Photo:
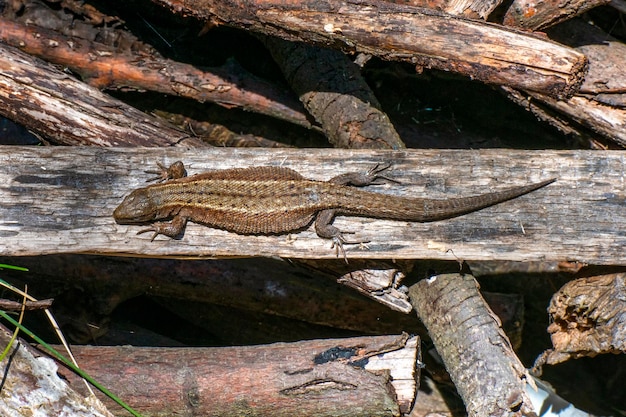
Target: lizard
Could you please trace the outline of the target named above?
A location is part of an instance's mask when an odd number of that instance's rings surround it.
[[[352,172],[339,175],[327,181],[307,179],[296,171],[286,167],[266,166],[217,170],[188,176],[182,161],[177,161],[168,168],[159,163],[160,174],[158,183],[133,190],[114,211],[113,216],[118,224],[152,224],[136,234],[153,232],[151,241],[161,234],[175,239],[182,235],[188,221],[244,235],[261,235],[284,234],[304,229],[314,222],[317,236],[332,240],[332,246],[345,255],[343,245],[368,242],[348,242],[340,230],[331,224],[336,216],[355,216],[415,222],[429,222],[447,219],[473,212],[524,195],[554,182],[554,178],[535,183],[473,196],[444,199],[393,196],[357,188],[378,183],[382,180],[395,181],[382,174],[390,165],[377,165],[365,173]],[[170,222],[158,222],[169,218]]]

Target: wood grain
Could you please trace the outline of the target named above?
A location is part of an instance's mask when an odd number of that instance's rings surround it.
[[[340,216],[334,223],[344,231],[353,231],[355,240],[370,240],[368,247],[348,246],[348,258],[440,259],[539,261],[575,261],[593,264],[626,265],[624,227],[626,223],[625,162],[623,153],[586,151],[446,150],[397,151],[214,149],[111,149],[48,147],[0,147],[0,249],[4,255],[37,255],[55,253],[95,253],[160,257],[193,257],[275,256],[299,258],[335,258],[329,241],[318,238],[312,227],[300,233],[274,236],[243,236],[190,223],[182,240],[159,237],[152,243],[147,236],[136,236],[141,227],[116,225],[111,216],[113,210],[130,190],[144,185],[157,160],[164,164],[183,159],[191,174],[211,169],[265,165],[288,166],[313,179],[326,180],[342,172],[367,170],[379,162],[392,162],[391,174],[399,183],[373,186],[374,191],[396,195],[446,198],[478,194],[555,177],[559,180],[545,188],[511,201],[454,219],[430,223],[413,223]]]

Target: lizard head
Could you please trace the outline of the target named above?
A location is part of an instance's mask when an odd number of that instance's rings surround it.
[[[118,224],[132,224],[148,222],[155,219],[156,213],[152,199],[149,190],[145,188],[133,190],[114,211],[113,216]]]

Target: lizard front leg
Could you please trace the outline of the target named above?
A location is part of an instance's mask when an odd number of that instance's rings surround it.
[[[147,228],[139,231],[137,234],[142,234],[148,232],[155,232],[151,238],[152,242],[160,233],[171,238],[176,238],[183,234],[188,218],[182,215],[178,215],[173,218],[171,222],[157,222],[153,223]]]

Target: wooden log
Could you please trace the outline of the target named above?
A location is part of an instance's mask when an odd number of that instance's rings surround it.
[[[523,197],[454,219],[429,223],[415,223],[340,216],[334,224],[342,230],[356,232],[351,238],[370,241],[367,247],[347,246],[347,257],[367,258],[472,260],[575,261],[592,264],[625,265],[626,261],[619,233],[626,221],[621,188],[626,169],[623,154],[619,152],[568,151],[436,150],[404,151],[216,149],[185,151],[181,149],[104,149],[40,147],[0,147],[0,234],[0,249],[6,256],[60,253],[93,253],[168,257],[275,256],[298,258],[336,258],[329,242],[316,236],[312,228],[291,235],[265,236],[244,236],[191,223],[180,241],[162,237],[151,242],[149,236],[136,236],[140,226],[117,225],[111,217],[112,211],[131,190],[144,185],[155,162],[169,163],[184,160],[191,174],[211,169],[260,165],[279,165],[296,169],[307,178],[326,180],[342,172],[365,171],[382,162],[394,164],[388,174],[399,182],[372,187],[373,191],[393,195],[445,198],[474,195],[553,177],[559,178],[556,183]]]
[[[610,140],[626,147],[626,116],[623,110],[626,102],[625,85],[623,72],[619,70],[625,66],[626,46],[594,25],[576,19],[572,19],[551,29],[548,33],[550,38],[562,44],[573,47],[586,56],[589,62],[589,70],[585,76],[579,92],[568,100],[558,100],[545,94],[530,91],[526,92],[518,91],[510,86],[502,86],[508,98],[532,112],[539,118],[546,121],[564,133],[573,136],[584,146],[600,149],[605,149]],[[584,1],[553,0],[540,2],[517,0],[512,2],[505,15],[503,25],[536,30],[549,27],[606,2],[606,0]],[[432,2],[425,0],[426,6],[443,9],[452,14],[463,14],[462,10],[448,8],[451,2]]]
[[[80,38],[65,36],[53,30],[19,23],[6,18],[0,18],[0,40],[29,54],[70,69],[81,76],[83,81],[98,89],[132,89],[154,91],[176,96],[191,98],[200,102],[209,101],[231,108],[239,108],[264,114],[291,122],[308,128],[312,127],[303,108],[294,95],[254,76],[232,61],[219,68],[202,68],[192,65],[165,59],[155,51],[120,50],[118,45],[112,46]],[[19,18],[29,18],[27,14]]]
[[[412,286],[409,291],[410,297],[418,316],[424,323],[427,328],[435,346],[460,394],[464,401],[470,417],[489,416],[536,416],[532,404],[525,391],[527,382],[531,384],[530,376],[521,362],[516,356],[508,339],[502,330],[498,319],[485,303],[478,290],[478,285],[471,275],[447,274],[430,277]]]
[[[579,19],[574,19],[558,26],[548,31],[550,37],[564,44],[574,47],[588,57],[590,65],[580,90],[576,95],[569,100],[561,102],[556,102],[551,99],[541,99],[549,106],[560,111],[569,118],[598,133],[626,147],[626,75],[622,70],[626,65],[626,44],[610,35],[594,25]]]
[[[548,35],[562,43],[570,45],[586,55],[590,61],[589,70],[579,92],[569,100],[556,100],[543,94],[516,91],[507,87],[502,87],[511,99],[534,113],[540,118],[547,121],[566,133],[577,136],[589,146],[604,148],[617,145],[626,148],[626,77],[621,69],[626,67],[626,45],[595,26],[581,20],[574,19],[549,30]]]
[[[119,397],[129,398],[132,407],[146,416],[198,415],[223,417],[247,415],[270,416],[398,416],[409,411],[417,393],[419,338],[403,335],[321,340],[242,347],[214,348],[157,348],[76,346],[72,350],[81,368],[105,386],[111,387]],[[62,374],[80,391],[81,386],[75,376],[66,371]],[[113,412],[120,411],[115,405],[103,399]]]
[[[579,95],[573,97],[565,101],[555,100],[545,95],[530,93],[526,97],[526,101],[540,102],[550,110],[554,110],[563,115],[570,125],[577,125],[579,129],[590,132],[592,138],[596,138],[596,143],[605,143],[605,147],[614,149],[618,146],[626,149],[626,109],[601,103],[594,99]]]
[[[538,36],[482,22],[457,18],[431,10],[378,1],[356,0],[345,2],[335,0],[286,2],[279,0],[246,1],[186,0],[152,0],[182,14],[195,16],[212,24],[225,24],[281,38],[371,54],[385,59],[406,61],[422,67],[453,71],[487,83],[507,85],[516,88],[540,92],[556,97],[568,97],[576,92],[585,72],[586,62],[584,55]]]
[[[401,149],[406,147],[372,91],[363,78],[358,67],[346,56],[339,51],[321,48],[297,42],[289,42],[273,37],[264,37],[263,40],[288,81],[308,111],[322,127],[330,142],[336,147],[357,149],[358,148]]]
[[[503,24],[509,26],[518,27],[530,30],[541,30],[565,21],[596,7],[611,2],[609,0],[544,0],[539,2],[530,0],[513,0],[507,10],[503,20]]]
[[[45,137],[66,145],[128,146],[172,146],[179,145],[204,147],[202,142],[161,120],[148,115],[69,76],[50,64],[35,58],[12,47],[0,43],[0,114],[27,127],[31,130]]]

